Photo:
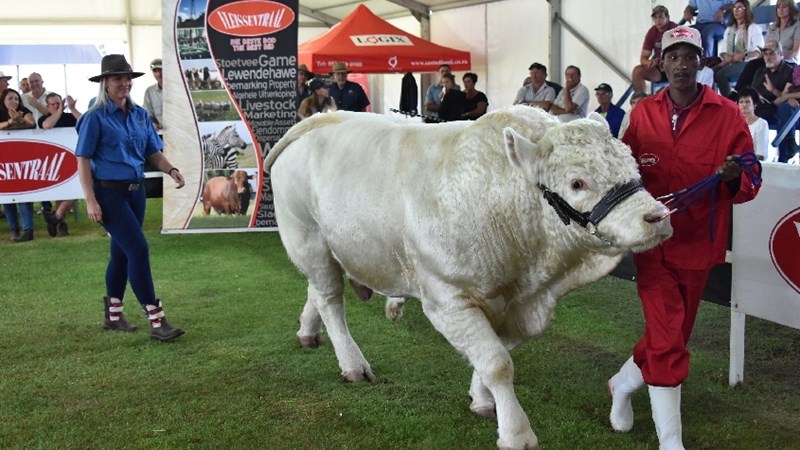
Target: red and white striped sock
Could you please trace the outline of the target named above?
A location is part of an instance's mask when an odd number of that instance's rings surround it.
[[[123,311],[123,307],[124,303],[121,299],[113,297],[109,297],[109,306],[108,311],[109,309],[108,315],[110,321],[119,321],[121,315]]]
[[[158,328],[162,326],[161,321],[164,317],[163,308],[160,301],[157,306],[151,305],[144,305],[148,316],[148,320],[150,321],[152,328]]]

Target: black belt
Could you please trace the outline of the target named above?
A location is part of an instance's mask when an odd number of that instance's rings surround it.
[[[131,183],[126,181],[95,180],[94,184],[101,187],[111,188],[123,191],[136,191],[142,186],[142,182]]]

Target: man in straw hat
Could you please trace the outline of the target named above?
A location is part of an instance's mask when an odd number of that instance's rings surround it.
[[[330,95],[336,103],[338,110],[343,110],[361,112],[366,111],[366,107],[369,106],[370,102],[362,87],[358,83],[352,82],[347,80],[347,74],[350,73],[347,69],[346,64],[342,62],[338,62],[333,65],[332,72],[335,82],[330,88]]]
[[[305,64],[299,64],[297,70],[297,82],[296,105],[298,108],[304,99],[311,95],[312,91],[309,89],[308,82],[314,77],[314,73],[310,72]]]
[[[687,347],[710,268],[724,261],[728,238],[730,204],[746,202],[754,198],[758,190],[757,179],[737,164],[735,156],[753,148],[747,125],[735,104],[720,96],[712,89],[697,82],[697,74],[703,63],[700,32],[693,28],[680,26],[665,32],[662,39],[662,59],[659,64],[670,85],[657,94],[643,99],[631,113],[629,126],[621,140],[630,146],[639,165],[644,188],[656,197],[672,193],[717,173],[723,177],[716,196],[708,195],[700,197],[683,212],[672,215],[673,236],[659,247],[633,256],[637,271],[637,287],[645,319],[644,335],[634,347],[633,354],[607,383],[612,399],[610,422],[615,431],[628,432],[633,426],[632,394],[646,384],[649,392],[652,414],[661,450],[683,450],[681,416],[681,385],[688,376],[690,355]]]
[[[75,152],[78,159],[79,179],[86,198],[88,218],[102,225],[111,237],[111,256],[105,273],[106,289],[104,330],[132,332],[138,329],[126,321],[123,315],[123,299],[128,281],[142,307],[151,327],[150,338],[159,341],[169,341],[183,334],[184,330],[171,326],[165,319],[162,303],[156,296],[151,271],[148,246],[142,228],[147,198],[143,188],[145,160],[172,179],[179,189],[186,183],[179,170],[172,165],[162,153],[163,144],[144,109],[133,102],[130,96],[132,80],[144,74],[133,70],[123,55],[113,54],[104,56],[101,62],[101,73],[89,79],[100,84],[96,103],[82,116],[77,125],[78,139]]]

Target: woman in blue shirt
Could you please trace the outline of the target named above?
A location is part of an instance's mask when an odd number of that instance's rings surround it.
[[[179,189],[184,186],[185,180],[177,168],[173,167],[161,151],[163,146],[145,110],[133,102],[130,96],[132,80],[144,74],[133,71],[123,55],[104,55],[101,64],[101,74],[89,79],[100,84],[96,102],[81,118],[76,127],[79,136],[76,150],[80,182],[86,198],[88,217],[103,226],[110,236],[110,258],[106,272],[105,319],[103,329],[132,332],[138,329],[127,322],[122,314],[124,292],[128,281],[150,322],[152,340],[169,341],[183,334],[183,330],[173,327],[165,320],[161,302],[156,296],[151,273],[148,245],[142,229],[147,197],[143,188],[145,160],[171,177]]]

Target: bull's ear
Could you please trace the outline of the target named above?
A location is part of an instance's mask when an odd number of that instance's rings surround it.
[[[534,161],[537,157],[538,151],[537,145],[507,126],[503,131],[507,156],[511,164],[524,170],[532,166]]]
[[[586,117],[589,119],[602,124],[608,129],[610,130],[608,122],[598,113],[593,111]]]

